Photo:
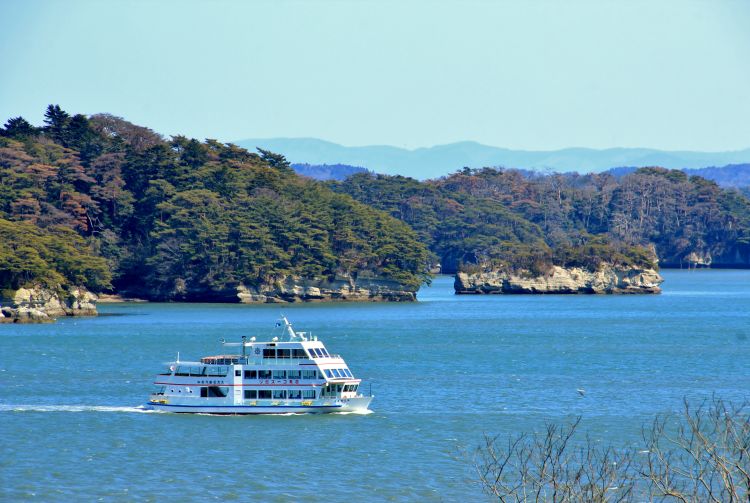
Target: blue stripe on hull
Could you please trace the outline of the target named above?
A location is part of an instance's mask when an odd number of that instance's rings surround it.
[[[213,406],[197,405],[169,404],[155,403],[150,402],[146,405],[159,409],[174,407],[174,408],[197,409],[204,409],[205,413],[216,414],[232,414],[236,412],[224,412],[223,409],[233,409],[247,410],[247,413],[267,414],[272,412],[267,412],[268,409],[331,409],[344,407],[340,404],[336,405],[312,405],[308,406],[296,405],[240,406],[234,405],[217,405]],[[219,409],[217,410],[208,410],[210,409]]]

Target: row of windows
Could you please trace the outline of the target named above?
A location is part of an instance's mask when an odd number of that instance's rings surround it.
[[[244,392],[244,399],[316,399],[316,390],[284,390],[274,389],[246,390]],[[349,384],[345,385],[337,384],[331,384],[324,387],[321,391],[321,396],[334,396],[338,393],[345,392],[355,392],[359,389],[357,384]],[[209,386],[205,387],[200,387],[200,396],[205,398],[212,397],[223,398],[227,396],[229,392],[229,387],[223,386]],[[166,392],[166,387],[162,386],[155,393],[162,396]],[[192,388],[187,388],[187,393],[193,393]],[[182,388],[177,388],[178,393],[182,392]],[[171,387],[170,392],[174,393],[175,389]]]
[[[248,400],[259,399],[316,399],[316,390],[267,390],[261,389],[259,390],[244,390],[244,399],[250,399]]]
[[[312,358],[321,358],[330,357],[330,356],[326,349],[321,347],[322,348],[308,348],[309,351]]]
[[[302,358],[306,359],[308,356],[304,349],[300,348],[289,349],[285,349],[265,348],[263,351],[263,358]]]
[[[330,355],[325,348],[308,348],[308,353],[302,348],[287,349],[279,348],[263,348],[263,358],[321,358],[330,357]]]
[[[244,379],[316,379],[318,378],[316,370],[244,370]],[[235,372],[238,377],[240,372],[239,370]]]
[[[229,389],[228,387],[211,386],[209,387],[200,387],[200,397],[226,397],[228,393]]]
[[[321,389],[321,396],[335,396],[339,393],[344,392],[356,392],[358,388],[357,384],[346,385],[338,384],[328,384]]]
[[[326,369],[325,371],[326,375],[330,378],[353,378],[352,373],[347,369]]]
[[[229,367],[225,366],[208,367],[202,366],[177,366],[175,370],[175,376],[219,377],[224,377],[228,374]],[[171,375],[171,368],[164,373],[161,375]]]

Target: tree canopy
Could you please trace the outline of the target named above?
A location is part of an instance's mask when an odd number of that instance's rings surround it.
[[[713,182],[675,170],[643,168],[620,178],[607,174],[539,174],[517,170],[483,168],[479,170],[465,169],[447,177],[423,182],[399,176],[356,174],[341,182],[330,182],[332,188],[389,213],[411,225],[447,272],[478,265],[516,267],[541,271],[550,265],[577,266],[595,269],[605,262],[624,265],[653,266],[655,259],[668,266],[688,265],[709,258],[716,265],[750,266],[750,200],[736,189],[722,189]]]
[[[49,106],[45,115],[45,126],[31,131],[16,120],[8,121],[0,141],[0,218],[36,231],[34,236],[52,235],[58,229],[66,229],[109,265],[114,289],[154,299],[223,299],[240,284],[259,285],[290,276],[308,278],[356,277],[362,270],[398,282],[413,290],[428,279],[429,253],[410,226],[315,181],[297,176],[282,155],[260,150],[259,154],[213,140],[200,141],[180,136],[164,139],[150,130],[109,115],[70,115],[55,104]],[[50,281],[82,282],[95,289],[108,288],[110,276],[96,278],[60,271],[55,262],[46,262]],[[43,277],[37,273],[15,276],[14,282]]]

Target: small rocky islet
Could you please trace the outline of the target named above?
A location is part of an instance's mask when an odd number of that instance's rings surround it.
[[[632,267],[622,268],[611,266],[604,266],[595,271],[590,271],[579,267],[565,268],[554,266],[546,274],[534,274],[527,270],[511,272],[496,270],[470,273],[460,272],[455,276],[454,286],[456,294],[657,294],[661,292],[662,277],[655,269],[644,269]]]

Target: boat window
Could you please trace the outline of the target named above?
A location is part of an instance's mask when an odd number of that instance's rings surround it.
[[[209,367],[207,370],[207,375],[210,376],[220,377],[224,377],[227,375],[228,371],[228,367],[224,366],[215,366],[213,367]]]
[[[228,387],[210,386],[208,388],[208,396],[211,397],[226,397],[228,392]]]
[[[272,390],[258,390],[258,398],[261,399],[270,399],[272,396]]]
[[[340,374],[338,369],[332,369],[332,372],[334,376],[338,378],[343,376]]]
[[[273,373],[269,370],[258,370],[258,378],[261,379],[270,379]]]
[[[358,389],[358,385],[356,384],[354,385],[353,386],[353,390],[355,393]]]
[[[190,376],[201,376],[205,375],[206,369],[205,367],[199,367],[190,367]]]
[[[172,373],[172,371],[170,367],[168,367],[162,372],[158,375],[171,375]]]
[[[240,377],[242,375],[242,371],[238,369],[236,370],[235,371],[235,375],[236,377]]]
[[[275,358],[276,356],[276,349],[274,348],[265,348],[263,351],[263,358]]]
[[[289,390],[288,393],[288,398],[291,399],[301,399],[301,390]]]
[[[257,391],[255,390],[244,390],[244,399],[256,399],[257,397]]]
[[[318,357],[314,351],[314,348],[308,348],[307,353],[308,351],[309,357],[310,359],[314,359]]]
[[[317,371],[315,370],[303,370],[302,373],[302,379],[317,379]]]
[[[273,398],[276,399],[286,399],[286,390],[273,390]]]
[[[175,372],[175,376],[189,376],[190,371],[189,367],[182,366],[178,366]]]
[[[340,385],[336,385],[336,390],[337,392],[341,392],[342,390],[343,385],[339,384]]]
[[[292,357],[295,358],[308,358],[307,354],[304,349],[297,348],[292,350]]]
[[[325,348],[320,348],[320,350],[326,358],[327,357],[331,357]]]
[[[329,378],[333,378],[333,375],[330,369],[326,369],[325,372],[325,373]]]
[[[287,378],[292,379],[300,379],[301,377],[301,371],[297,370],[288,370],[287,373]]]
[[[308,399],[315,399],[316,397],[316,390],[304,390],[303,393],[303,398]]]
[[[201,387],[200,390],[200,396],[203,397],[208,397],[208,388],[206,387]]]
[[[352,378],[353,378],[353,376],[349,369],[343,369],[343,370],[346,374],[347,377]]]
[[[277,357],[280,358],[290,358],[291,356],[291,350],[289,349],[277,349]]]
[[[257,377],[257,371],[255,370],[247,370],[245,371],[244,372],[244,379],[256,379]]]
[[[285,379],[286,377],[286,371],[282,370],[275,370],[274,369],[272,378],[275,379]]]

